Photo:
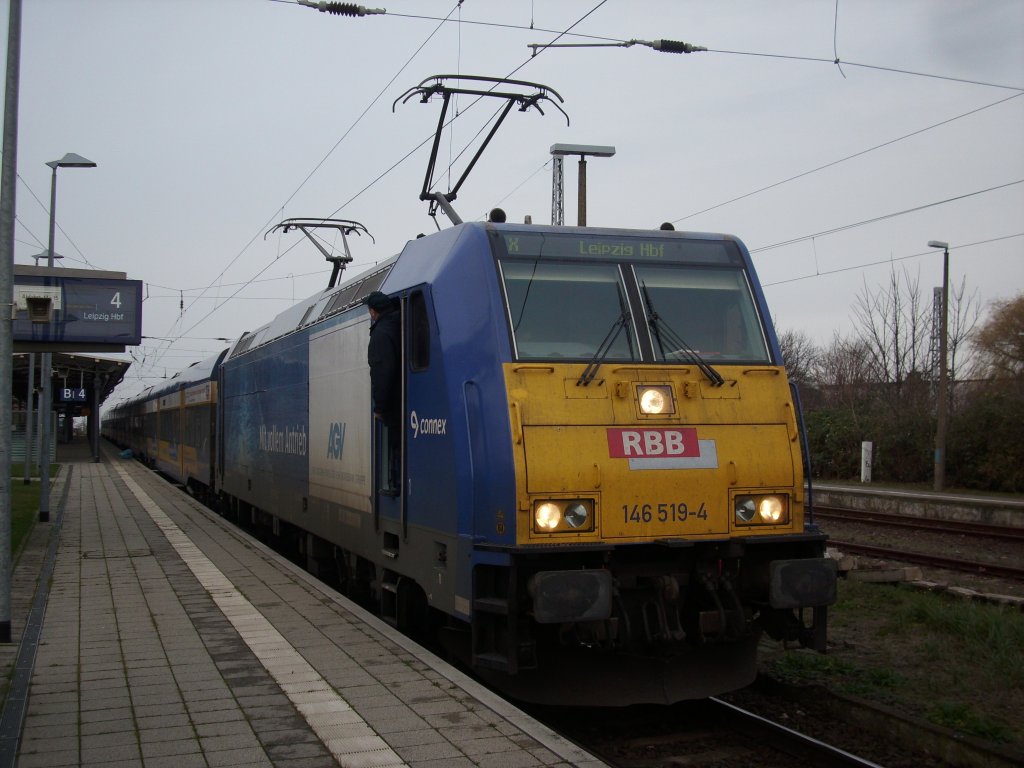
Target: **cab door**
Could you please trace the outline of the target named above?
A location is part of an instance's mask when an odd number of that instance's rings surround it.
[[[373,418],[372,445],[374,503],[374,517],[376,530],[383,532],[383,552],[388,557],[397,558],[400,540],[405,526],[403,517],[405,476],[404,436],[406,417],[407,355],[406,351],[408,334],[406,328],[407,298],[403,296],[400,300],[400,322],[401,334],[399,371],[401,399],[400,419],[397,430],[390,429],[382,419]]]

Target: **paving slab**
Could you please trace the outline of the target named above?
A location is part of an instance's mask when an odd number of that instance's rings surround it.
[[[50,586],[26,695],[20,705],[23,724],[12,744],[17,766],[232,766],[383,768],[445,766],[600,766],[600,762],[463,675],[231,525],[141,465],[105,450],[102,462],[73,461],[63,466],[51,495],[63,501],[54,522],[36,525],[18,567],[44,569],[48,560],[34,550],[51,547],[52,576],[47,585],[23,571],[12,581],[23,593]],[[15,653],[0,653],[0,666],[14,664]],[[31,605],[33,597],[12,596],[13,605]],[[5,716],[18,703],[12,695],[5,704]]]

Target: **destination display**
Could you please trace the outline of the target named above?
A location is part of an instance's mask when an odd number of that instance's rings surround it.
[[[740,264],[740,259],[736,244],[729,240],[701,240],[653,236],[649,237],[608,234],[555,234],[532,231],[514,232],[504,230],[498,235],[509,256],[516,256],[564,259],[599,259],[603,260],[703,264]]]
[[[142,282],[133,280],[18,275],[16,279],[16,289],[24,293],[54,294],[56,288],[61,294],[54,297],[48,322],[34,322],[27,309],[18,308],[13,325],[14,342],[137,345],[141,343],[142,319]]]

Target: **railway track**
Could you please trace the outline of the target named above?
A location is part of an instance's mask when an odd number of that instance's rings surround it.
[[[664,707],[644,706],[621,709],[552,709],[530,712],[537,718],[615,768],[679,768],[683,766],[713,765],[717,768],[757,765],[761,768],[816,768],[820,766],[835,766],[839,768],[871,768],[879,764],[803,734],[722,700],[712,698]]]
[[[926,530],[944,533],[976,535],[1002,540],[1017,541],[1024,541],[1024,528],[1018,528],[963,521],[941,520],[933,518],[920,518],[888,513],[827,506],[816,506],[814,513],[816,519],[837,520],[870,524],[880,526]]]
[[[918,552],[911,552],[901,549],[868,545],[845,541],[831,540],[829,544],[846,553],[863,555],[949,570],[982,575],[1006,578],[1024,581],[1024,568]]]
[[[1005,550],[1019,551],[1019,544],[1024,541],[1024,529],[970,522],[953,521],[833,507],[817,507],[815,517],[823,522],[831,535],[830,545],[848,554],[856,554],[969,574],[1024,581],[1024,564],[1019,557],[1005,556]],[[893,532],[900,530],[921,533],[920,538],[885,534],[886,529]],[[994,555],[998,551],[1004,551],[1003,562],[996,562]]]

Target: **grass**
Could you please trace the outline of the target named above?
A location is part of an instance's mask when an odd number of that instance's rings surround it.
[[[19,462],[10,464],[11,482],[12,511],[11,524],[11,548],[12,556],[16,557],[22,543],[30,532],[36,521],[39,507],[40,487],[38,481],[24,484],[24,464]],[[60,467],[58,463],[51,463],[49,467],[51,480],[55,477]]]
[[[767,673],[788,683],[822,685],[834,691],[891,705],[936,724],[990,740],[1020,744],[1024,742],[1024,613],[1016,609],[967,601],[905,587],[841,581],[838,603],[830,609],[829,654],[788,653],[769,660]]]
[[[24,484],[22,465],[12,465],[11,496],[11,548],[12,562],[15,562],[22,545],[34,527],[38,515],[39,495],[40,485],[36,483]],[[14,667],[13,661],[6,670],[0,682],[0,704],[5,699]]]
[[[39,493],[40,489],[38,483],[33,483],[26,485],[21,481],[21,477],[16,475],[11,482],[12,509],[11,518],[11,552],[14,557],[19,551],[21,545],[30,532],[36,521],[39,505]]]
[[[11,463],[11,472],[12,482],[23,482],[24,474],[24,463]],[[60,466],[58,463],[50,463],[50,477],[53,478]],[[33,463],[31,475],[35,477],[39,477],[39,465]]]

